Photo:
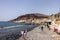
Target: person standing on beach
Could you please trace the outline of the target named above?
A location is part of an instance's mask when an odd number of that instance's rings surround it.
[[[22,39],[23,37],[24,31],[21,31]]]
[[[41,26],[38,28],[41,28],[42,32],[44,28],[43,26],[43,22],[41,22]]]
[[[25,30],[23,35],[23,39],[26,40],[27,40],[27,30]]]

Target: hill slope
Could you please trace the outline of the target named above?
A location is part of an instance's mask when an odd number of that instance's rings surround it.
[[[15,19],[9,21],[15,21],[24,20],[36,18],[36,19],[47,18],[49,16],[42,14],[28,14],[20,16]]]

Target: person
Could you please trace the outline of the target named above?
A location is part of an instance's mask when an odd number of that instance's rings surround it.
[[[42,24],[41,29],[43,32],[43,26]]]
[[[48,23],[47,26],[50,31],[50,27]]]
[[[22,39],[23,37],[24,31],[21,31]]]
[[[25,29],[23,36],[23,39],[26,40],[27,40],[26,37],[27,34]]]
[[[26,38],[27,34],[27,30],[23,30],[25,31],[21,31],[22,36],[23,40],[28,40]]]

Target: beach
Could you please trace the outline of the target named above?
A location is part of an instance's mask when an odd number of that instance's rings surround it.
[[[28,32],[27,34],[27,38],[26,36],[27,40],[60,40],[59,36],[60,37],[56,32],[55,32],[51,30],[49,30],[49,29],[45,27],[43,31],[39,28],[40,26],[37,27],[33,29],[33,30]],[[23,38],[21,37],[16,40],[23,40]]]

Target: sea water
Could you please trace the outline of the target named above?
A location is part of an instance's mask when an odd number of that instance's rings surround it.
[[[22,23],[18,22],[8,22],[4,21],[6,22],[1,21],[0,24],[0,36],[4,34],[4,35],[8,33],[10,34],[12,31],[12,33],[16,33],[23,29],[28,28],[26,29],[30,28],[38,26],[38,25],[35,24],[35,25],[28,23],[24,23],[20,22]]]
[[[35,24],[28,23],[16,22],[11,22],[1,21],[0,24],[0,40],[6,40],[7,37],[11,38],[11,40],[15,39],[14,40],[16,39],[10,37],[15,36],[17,36],[15,35],[20,34],[20,31],[26,29],[30,29],[35,27],[39,25]]]

